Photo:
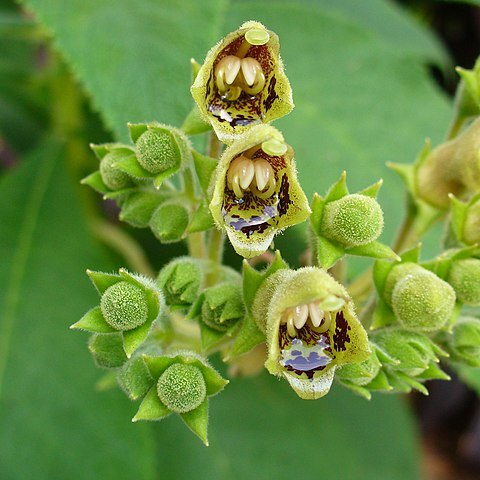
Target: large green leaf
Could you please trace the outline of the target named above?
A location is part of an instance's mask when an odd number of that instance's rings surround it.
[[[46,0],[25,0],[25,4],[33,8],[38,18],[54,35],[56,44],[76,75],[85,86],[95,106],[116,136],[124,140],[128,138],[127,122],[139,123],[155,120],[180,125],[191,106],[189,91],[191,79],[190,57],[202,59],[207,50],[220,36],[219,26],[225,11],[226,0],[209,0],[205,1],[189,0],[67,0],[58,2]]]
[[[419,473],[415,466],[416,446],[411,440],[413,435],[410,418],[401,404],[401,399],[381,396],[369,402],[341,391],[338,386],[321,401],[304,401],[298,398],[285,383],[265,374],[255,379],[236,379],[227,386],[224,392],[210,401],[209,449],[205,449],[185,428],[176,416],[165,419],[158,429],[158,471],[166,478],[182,480],[191,478],[194,471],[196,480],[239,480],[250,478],[257,480],[285,480],[319,478],[323,480],[356,480],[360,479],[381,480],[411,480],[419,478]],[[181,460],[174,462],[170,460],[179,454]]]
[[[1,478],[12,480],[27,478],[38,480],[85,479],[152,478],[152,443],[146,426],[133,426],[130,421],[134,409],[119,391],[101,393],[94,390],[94,384],[101,373],[95,368],[86,348],[86,336],[67,328],[99,299],[85,274],[86,267],[111,268],[96,250],[87,233],[62,160],[63,152],[57,148],[45,148],[0,182],[0,256],[2,263],[0,270],[0,452]]]

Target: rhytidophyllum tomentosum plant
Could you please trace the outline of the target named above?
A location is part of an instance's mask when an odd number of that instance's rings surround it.
[[[405,181],[408,199],[406,218],[391,248],[378,241],[386,219],[376,197],[382,181],[351,194],[344,171],[323,196],[316,193],[309,203],[295,172],[303,163],[286,137],[269,123],[293,110],[292,92],[280,57],[278,36],[256,21],[248,21],[211,48],[202,66],[193,61],[193,83],[191,91],[196,104],[181,128],[155,123],[129,125],[132,144],[92,145],[100,167],[83,182],[119,204],[120,219],[135,227],[149,228],[161,243],[186,241],[190,254],[168,262],[153,279],[121,269],[118,273],[87,272],[99,294],[99,303],[71,327],[91,332],[89,348],[98,366],[113,370],[121,387],[131,399],[141,401],[133,420],[159,420],[174,412],[207,444],[208,401],[228,384],[206,359],[218,352],[225,363],[237,366],[246,361],[263,363],[270,374],[286,379],[298,397],[315,401],[328,393],[334,380],[368,399],[375,392],[427,392],[426,380],[448,378],[438,359],[480,367],[480,321],[469,308],[480,304],[480,63],[471,71],[462,71],[455,116],[445,142],[433,149],[428,143],[412,165],[391,165]],[[308,246],[304,268],[292,270],[272,246],[275,235],[300,222],[308,222]],[[434,224],[444,222],[443,253],[428,261],[420,261],[420,239]],[[352,254],[373,259],[373,267],[344,286],[345,263]],[[225,236],[244,259],[241,273],[221,263]],[[194,150],[189,137],[207,133],[210,137],[208,152]],[[260,263],[268,264],[262,271],[255,267]]]

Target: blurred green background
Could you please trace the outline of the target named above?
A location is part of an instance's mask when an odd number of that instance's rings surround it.
[[[385,181],[380,197],[387,222],[383,240],[389,240],[402,217],[402,183],[385,166],[385,162],[411,162],[428,136],[436,145],[447,130],[452,106],[431,75],[432,66],[448,85],[455,82],[451,57],[430,29],[422,8],[430,2],[408,2],[409,10],[388,0],[263,0],[26,0],[19,6],[9,0],[0,0],[0,476],[1,480],[34,479],[290,479],[294,478],[407,480],[420,478],[420,446],[414,419],[403,397],[378,396],[368,403],[337,387],[324,399],[314,402],[300,401],[288,387],[265,374],[255,379],[236,379],[211,403],[210,448],[203,447],[174,416],[158,424],[130,424],[136,408],[118,389],[97,391],[102,372],[95,368],[86,348],[86,337],[67,328],[98,300],[84,269],[109,270],[130,264],[112,246],[98,225],[111,225],[116,235],[140,241],[157,269],[173,255],[185,251],[183,246],[163,248],[147,233],[116,225],[115,212],[78,181],[98,166],[87,143],[129,140],[126,123],[157,120],[179,126],[193,105],[189,93],[191,56],[201,61],[212,44],[248,19],[260,20],[280,36],[284,63],[294,91],[295,111],[276,123],[295,150],[300,180],[308,195],[324,191],[346,168],[351,189],[360,189],[383,177]],[[302,229],[294,229],[276,242],[293,265],[303,247]],[[432,238],[426,253],[433,253],[436,238]],[[240,260],[228,253],[235,265]]]

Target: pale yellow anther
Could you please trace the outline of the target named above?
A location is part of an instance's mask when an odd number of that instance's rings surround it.
[[[297,334],[296,329],[294,323],[293,315],[292,315],[288,317],[287,322],[287,332],[290,337],[296,337]]]
[[[319,301],[307,304],[303,304],[286,309],[283,314],[280,323],[287,325],[287,332],[290,337],[296,337],[302,328],[312,329],[319,334],[329,330],[333,317],[332,313],[329,311],[324,311],[319,308]]]
[[[308,318],[309,309],[307,305],[300,305],[294,308],[294,324],[297,329],[301,329],[305,324]]]
[[[219,92],[226,100],[237,100],[243,91],[250,95],[255,95],[261,92],[265,85],[265,77],[261,65],[256,59],[249,57],[243,58],[233,55],[228,55],[220,60],[215,69],[215,80]]]
[[[245,39],[252,45],[263,45],[269,42],[270,37],[268,31],[264,29],[256,28],[250,28],[245,34]]]
[[[227,175],[227,184],[230,189],[233,190],[237,198],[243,198],[245,191],[249,191],[261,198],[268,198],[274,193],[276,185],[273,167],[264,159],[249,159],[245,153],[236,158],[231,163]]]
[[[256,160],[254,165],[255,171],[255,175],[256,185],[259,191],[263,191],[268,184],[274,181],[274,174],[273,169],[267,161],[263,159]]]
[[[241,59],[232,55],[230,55],[225,57],[217,64],[215,72],[216,82],[218,88],[222,93],[226,91],[228,87],[227,85],[232,85],[236,78],[240,70],[241,66]]]
[[[318,305],[318,303],[312,303],[310,304],[309,305],[309,309],[310,319],[314,327],[319,327],[324,317],[324,312],[319,310]]]
[[[262,150],[267,154],[273,156],[281,156],[285,154],[287,150],[287,145],[279,140],[272,138],[262,143],[261,146]]]
[[[246,83],[251,87],[254,83],[257,77],[257,72],[262,72],[262,68],[258,61],[250,57],[248,57],[241,60],[241,69]]]

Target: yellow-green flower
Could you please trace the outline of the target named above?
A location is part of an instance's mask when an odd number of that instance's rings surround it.
[[[229,34],[210,50],[191,88],[192,95],[206,121],[210,122],[221,140],[228,143],[255,124],[268,122],[287,114],[292,110],[293,104],[291,87],[285,74],[279,52],[280,46],[278,36],[264,27],[261,23],[250,21],[245,23],[237,30]]]
[[[302,222],[308,218],[310,211],[307,199],[297,180],[293,149],[285,143],[283,137],[279,131],[269,125],[260,125],[255,127],[234,142],[223,154],[216,169],[211,189],[212,197],[210,209],[217,226],[225,229],[231,242],[237,253],[247,258],[262,254],[269,246],[275,234],[286,227]]]
[[[268,356],[265,366],[271,374],[285,377],[297,394],[304,399],[317,399],[327,394],[331,386],[336,368],[345,364],[362,362],[368,358],[370,349],[366,332],[356,316],[353,304],[346,290],[323,269],[310,267],[297,270],[281,269],[269,277],[258,291],[254,301],[253,310],[254,316],[259,328],[265,332]]]

